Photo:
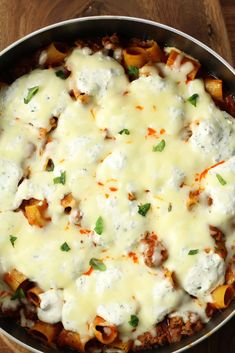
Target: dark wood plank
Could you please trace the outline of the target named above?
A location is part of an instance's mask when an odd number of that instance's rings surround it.
[[[191,0],[88,0],[36,0],[32,1],[22,0],[0,0],[0,50],[21,37],[41,27],[60,21],[81,16],[104,15],[110,14],[115,15],[123,15],[141,17],[164,23],[181,30],[197,38],[211,47],[232,63],[232,54],[235,62],[235,0]],[[234,333],[235,317],[215,334],[210,337],[205,341],[190,350],[190,353],[234,353],[235,349],[235,337]],[[18,346],[4,338],[4,340],[0,338],[0,353],[28,353],[28,351]],[[222,12],[223,12],[225,20],[223,19]],[[232,46],[231,54],[230,42]],[[222,7],[221,11],[220,3]]]
[[[220,0],[221,4],[221,6],[225,22],[230,43],[231,47],[232,54],[233,60],[234,65],[235,63],[235,1],[233,0]]]
[[[226,29],[220,6],[219,0],[176,0],[172,1],[160,0],[118,0],[78,0],[70,0],[69,2],[65,0],[40,0],[40,7],[38,1],[12,0],[1,0],[0,15],[0,48],[4,47],[15,40],[32,31],[49,24],[70,18],[75,18],[80,16],[101,15],[111,14],[118,15],[124,15],[142,17],[158,21],[170,25],[196,37],[214,49],[230,62],[232,62],[232,58],[230,46]]]

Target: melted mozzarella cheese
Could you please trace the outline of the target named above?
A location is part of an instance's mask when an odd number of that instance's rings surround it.
[[[62,80],[56,76],[53,69],[43,70],[38,69],[31,72],[29,75],[25,75],[16,80],[8,89],[5,95],[3,110],[4,117],[9,120],[16,118],[18,118],[26,124],[31,124],[36,127],[40,127],[45,128],[49,127],[49,119],[53,116],[58,116],[58,107],[63,103],[64,107],[69,101],[69,96],[64,94],[66,90],[65,86]],[[28,94],[28,90],[33,87],[39,87],[38,93],[35,96],[28,104],[24,104],[24,98],[26,98]]]
[[[62,320],[65,329],[81,333],[82,340],[90,334],[89,326],[97,314],[118,327],[122,339],[136,339],[139,334],[149,331],[167,315],[181,315],[184,319],[201,317],[204,322],[208,320],[205,314],[206,303],[211,300],[210,292],[224,281],[225,263],[214,251],[215,243],[209,232],[209,225],[222,226],[226,236],[230,236],[228,248],[230,258],[234,237],[228,225],[235,209],[234,148],[234,122],[228,114],[218,109],[205,91],[202,80],[197,79],[185,84],[187,74],[192,70],[191,64],[180,66],[180,62],[170,69],[161,64],[152,67],[146,66],[141,69],[139,78],[129,83],[121,64],[99,52],[93,55],[87,48],[73,50],[65,63],[72,74],[65,80],[58,78],[54,69],[34,70],[0,91],[0,110],[1,122],[0,151],[2,156],[0,162],[0,272],[4,273],[16,267],[44,290],[38,310],[38,318],[51,324]],[[147,232],[154,232],[167,250],[169,258],[158,269],[147,267],[142,259],[140,241]],[[13,212],[24,201],[33,198],[41,200],[46,199],[48,203],[47,213],[51,220],[42,228],[30,226],[22,212]],[[191,211],[187,206],[190,190],[203,188],[199,202]],[[57,128],[51,133],[49,142],[40,134],[40,127],[49,130],[52,116],[59,118]],[[75,203],[69,215],[64,212],[61,200],[71,192]],[[106,267],[106,271],[91,270],[89,264],[90,258],[101,259]],[[70,89],[89,95],[89,101],[85,104],[70,97]],[[222,159],[229,161],[210,170],[200,182],[196,176]],[[27,104],[23,103],[29,89],[35,86],[39,87],[38,93]],[[175,273],[179,288],[174,288],[164,269]],[[131,314],[139,317],[138,327],[134,331],[129,322]],[[100,216],[103,221],[102,235],[95,232],[96,222]],[[189,125],[193,135],[186,141],[182,137],[182,132]],[[65,184],[55,184],[53,179],[60,176],[63,171],[66,175]],[[188,98],[195,93],[199,95],[196,107],[189,103]],[[54,170],[49,172],[44,169],[49,158],[53,160]],[[140,207],[148,203],[150,207],[145,216],[139,213]],[[215,175],[220,174],[228,183],[222,187]],[[202,199],[209,195],[214,201],[210,207]],[[155,148],[163,139],[166,147],[160,152]],[[70,251],[61,251],[61,245],[65,242],[69,245]],[[13,247],[9,238],[10,234],[17,237]],[[155,251],[152,260],[157,261],[161,254]],[[198,248],[198,254],[190,256],[189,251]],[[28,168],[31,173],[19,183]],[[199,297],[200,301],[195,301],[188,294]],[[158,73],[160,69],[166,75],[163,79]],[[130,134],[120,132],[126,128]]]

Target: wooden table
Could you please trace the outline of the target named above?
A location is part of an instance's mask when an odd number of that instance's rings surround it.
[[[96,15],[126,15],[146,18],[164,23],[184,31],[194,36],[214,49],[232,64],[235,60],[235,0],[191,0],[52,0],[0,0],[0,50],[17,39],[37,29],[52,23],[76,17]],[[217,333],[200,344],[190,350],[191,353],[235,353],[235,317]],[[14,344],[4,337],[0,338],[0,353],[28,353],[28,351]]]

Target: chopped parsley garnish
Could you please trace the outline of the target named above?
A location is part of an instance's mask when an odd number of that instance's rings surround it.
[[[120,132],[119,130],[119,134],[120,134],[123,135],[121,134],[130,135],[130,131],[127,129],[126,128],[122,129]]]
[[[39,88],[39,86],[36,86],[28,89],[28,93],[27,95],[24,99],[24,103],[27,104],[28,104],[33,97],[38,92]]]
[[[10,241],[13,247],[14,247],[15,242],[17,239],[18,238],[12,235],[8,236],[10,237]]]
[[[68,252],[70,249],[71,251],[71,249],[67,243],[66,241],[65,243],[63,243],[60,247],[61,251],[63,251]]]
[[[103,231],[104,223],[102,217],[98,217],[97,222],[96,220],[96,224],[94,230],[97,234],[101,235]]]
[[[106,265],[100,260],[95,258],[91,258],[89,262],[89,264],[93,269],[101,271],[105,271],[106,269]]]
[[[131,314],[130,319],[128,323],[133,327],[137,327],[139,322],[139,319],[136,315],[132,315]]]
[[[221,175],[217,174],[216,173],[216,177],[222,186],[226,185],[227,183],[223,178]]]
[[[199,249],[192,249],[194,250],[190,250],[188,253],[188,255],[196,255],[199,251]]]
[[[194,106],[196,107],[197,103],[197,100],[199,96],[198,94],[194,94],[188,98],[188,102],[189,102]]]
[[[63,70],[59,70],[55,72],[56,76],[64,80],[67,78],[65,72]]]
[[[54,164],[52,160],[53,159],[49,159],[46,166],[46,171],[50,172],[54,170]]]
[[[147,204],[138,205],[138,213],[143,216],[145,217],[150,208],[151,204],[149,203],[145,203]]]
[[[135,77],[139,75],[139,68],[135,66],[128,66],[128,73],[130,76],[134,76]]]
[[[169,203],[168,208],[168,212],[171,212],[172,210],[172,205],[173,204]]]
[[[165,146],[166,145],[165,140],[161,140],[161,142],[157,145],[153,147],[153,151],[156,152],[162,152],[164,150]]]
[[[53,180],[55,185],[56,184],[61,184],[65,185],[66,179],[66,173],[64,170],[59,177],[55,177]]]
[[[11,300],[22,299],[24,299],[26,297],[24,292],[22,288],[18,288],[15,292],[11,298]]]

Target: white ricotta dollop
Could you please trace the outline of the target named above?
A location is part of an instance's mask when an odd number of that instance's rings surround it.
[[[226,187],[222,189],[220,185],[217,186],[219,187],[215,187],[208,185],[206,189],[213,201],[213,202],[210,209],[211,211],[212,212],[220,215],[224,215],[230,217],[234,215],[235,213],[235,186],[233,185],[226,185]]]
[[[105,96],[104,95],[107,90],[108,86],[110,83],[113,73],[111,69],[105,69],[101,68],[97,70],[94,70],[84,69],[77,74],[76,79],[78,89],[83,93],[89,94],[92,95],[96,95],[99,97]]]
[[[69,141],[66,147],[67,147],[67,151],[69,159],[73,160],[75,158],[80,154],[84,153],[87,148],[87,147],[91,142],[91,138],[88,136],[79,136],[79,137],[72,139]]]
[[[92,55],[86,55],[83,50],[75,49],[72,54],[67,61],[68,68],[72,70],[76,69],[76,73],[71,79],[71,84],[77,88],[80,92],[88,94],[95,97],[99,100],[104,98],[110,89],[119,91],[126,83],[126,79],[123,74],[123,68],[113,59],[99,52]]]
[[[3,159],[0,159],[0,191],[1,195],[0,202],[0,211],[6,210],[11,207],[12,201],[12,199],[17,189],[17,185],[19,181],[23,174],[21,168],[11,161]]]
[[[217,216],[222,217],[224,221],[225,218],[234,216],[235,212],[235,187],[234,183],[235,179],[235,156],[225,162],[213,168],[209,171],[205,180],[206,189],[205,190],[208,195],[212,198],[212,204],[210,208],[211,214]],[[219,174],[225,181],[226,185],[221,185],[218,179]]]
[[[39,295],[41,302],[40,301],[40,306],[37,311],[38,317],[41,321],[53,324],[58,322],[61,321],[62,317],[63,298],[61,290],[51,289]]]
[[[97,309],[97,314],[107,321],[115,325],[121,325],[129,321],[130,319],[130,315],[135,313],[136,309],[136,306],[134,302],[129,302],[131,303],[112,303],[99,305]]]
[[[221,285],[224,281],[225,269],[225,265],[224,261],[218,254],[211,252],[209,253],[203,252],[197,255],[193,255],[198,257],[195,265],[190,268],[186,274],[183,284],[184,289],[190,294],[200,298],[208,296],[217,286]]]
[[[167,81],[159,76],[158,74],[154,74],[156,75],[148,76],[140,76],[138,80],[133,81],[131,84],[133,86],[138,85],[136,86],[141,85],[143,84],[149,86],[147,87],[156,92],[158,92],[163,91],[167,86]]]
[[[96,174],[98,179],[102,181],[106,181],[107,179],[119,177],[122,172],[126,168],[127,164],[127,156],[123,152],[118,150],[114,150],[113,153],[109,154],[98,167],[97,169],[97,173]]]
[[[190,139],[193,149],[200,150],[204,153],[213,155],[213,160],[216,162],[220,161],[220,160],[229,158],[233,153],[233,149],[231,145],[231,125],[229,121],[214,118],[213,119],[204,120],[198,124],[200,125],[194,124],[192,126],[192,135]]]
[[[82,275],[76,279],[76,288],[77,288],[79,292],[86,292],[88,289],[89,284],[90,280],[89,276],[85,275]]]
[[[171,172],[172,177],[169,179],[168,184],[171,187],[177,190],[178,190],[183,182],[185,177],[185,173],[180,169],[177,167],[173,167],[172,170],[172,174]]]
[[[108,268],[107,270],[103,272],[99,271],[96,272],[96,292],[99,296],[99,294],[103,294],[105,290],[110,289],[114,286],[114,284],[118,282],[122,277],[122,273],[119,269],[115,268]]]

